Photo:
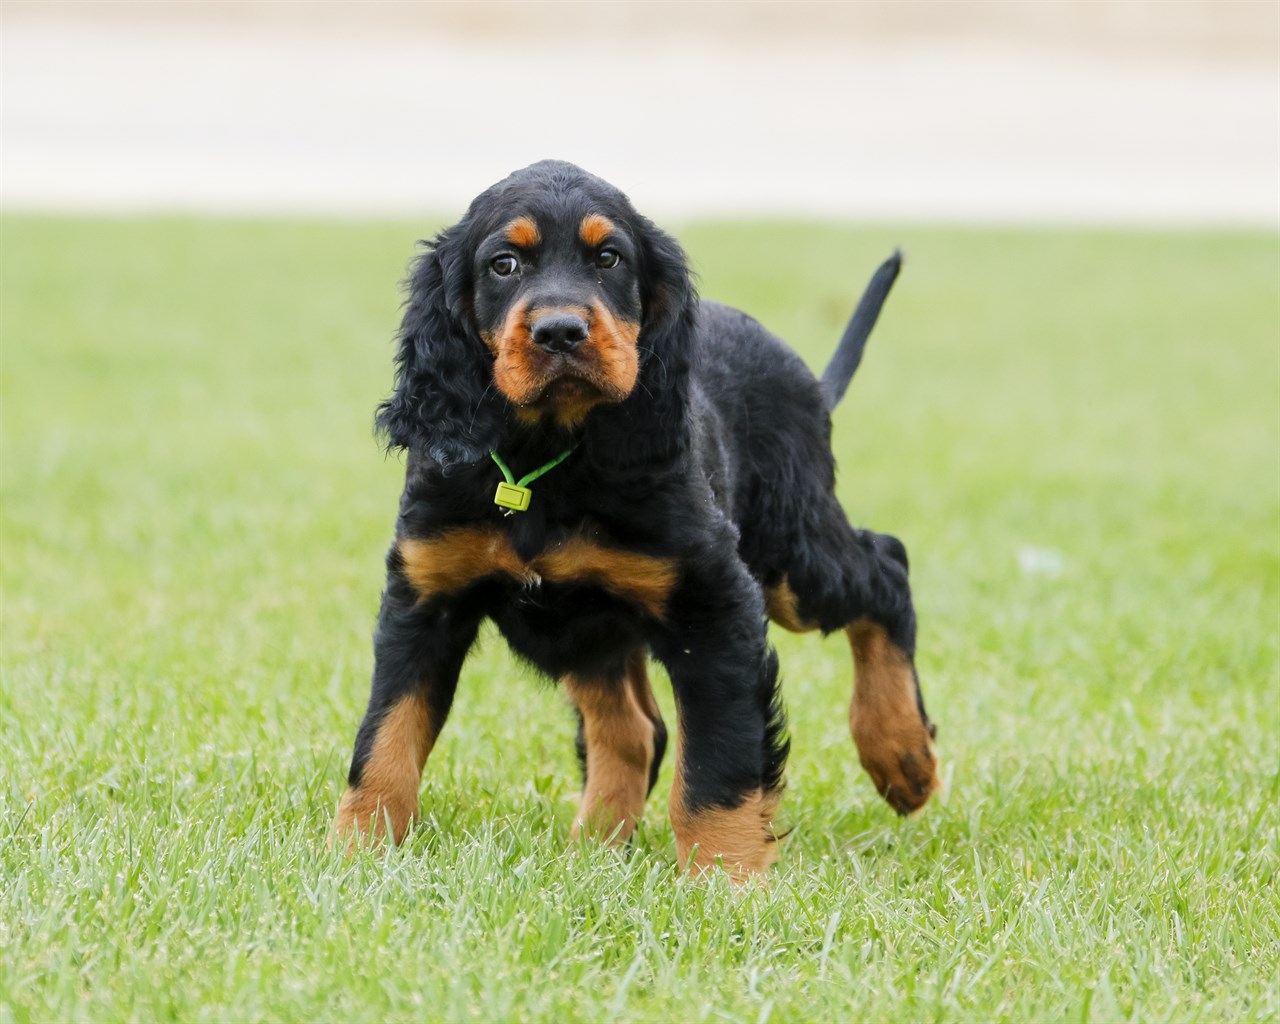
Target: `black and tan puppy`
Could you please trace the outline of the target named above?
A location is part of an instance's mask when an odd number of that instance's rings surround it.
[[[902,814],[921,807],[938,784],[932,737],[913,666],[916,628],[903,545],[892,537],[851,528],[835,496],[829,412],[847,385],[899,265],[895,256],[878,271],[821,383],[786,346],[743,313],[696,298],[681,247],[637,212],[619,190],[567,163],[547,161],[517,172],[475,198],[462,221],[439,234],[414,265],[400,334],[395,391],[376,419],[392,448],[407,450],[407,471],[376,634],[372,689],[335,827],[350,843],[387,834],[399,842],[417,811],[421,772],[450,710],[462,664],[484,618],[491,618],[518,655],[563,684],[579,715],[578,748],[586,778],[575,829],[620,842],[631,836],[668,741],[645,671],[650,653],[668,669],[678,710],[679,742],[670,809],[680,861],[700,870],[719,861],[737,878],[762,871],[777,856],[773,828],[787,752],[776,657],[767,642],[766,616],[790,630],[846,630],[857,669],[849,722],[863,764],[883,796]]]

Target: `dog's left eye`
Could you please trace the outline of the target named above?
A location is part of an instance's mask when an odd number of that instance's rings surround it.
[[[517,270],[519,265],[518,261],[514,256],[508,255],[500,255],[491,260],[490,267],[495,274],[502,277],[509,276]]]
[[[616,267],[620,261],[620,256],[616,251],[609,249],[601,249],[596,256],[596,265],[601,268],[608,269]]]

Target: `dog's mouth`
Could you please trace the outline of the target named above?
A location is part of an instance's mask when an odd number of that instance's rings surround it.
[[[588,336],[571,351],[553,351],[536,343],[522,314],[509,320],[504,332],[486,340],[495,354],[495,384],[515,407],[517,416],[530,423],[548,416],[564,427],[577,426],[596,405],[624,401],[635,385],[638,371],[636,343],[637,325],[626,324],[594,311]]]
[[[604,380],[591,368],[582,366],[578,360],[564,360],[565,368],[537,387],[529,397],[517,406],[517,415],[528,421],[550,417],[562,426],[571,427],[581,422],[589,411],[599,404],[619,401],[626,396],[619,393],[619,388],[608,380]]]
[[[589,399],[604,400],[606,396],[600,387],[589,377],[570,372],[553,379],[543,386],[527,404],[532,405],[555,405],[566,401],[571,402]]]
[[[626,394],[616,394],[620,389],[616,383],[605,378],[591,362],[573,355],[557,355],[551,357],[543,368],[542,381],[523,404],[529,405],[554,404],[562,400],[574,401],[589,398],[600,400],[620,400]]]

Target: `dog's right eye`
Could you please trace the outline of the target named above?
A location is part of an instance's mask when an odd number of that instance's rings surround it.
[[[513,256],[508,254],[498,256],[491,260],[490,265],[491,270],[497,275],[503,277],[509,276],[515,272],[519,266],[518,260]]]

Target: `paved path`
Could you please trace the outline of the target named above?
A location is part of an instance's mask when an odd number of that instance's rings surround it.
[[[548,155],[571,159],[623,186],[643,209],[675,217],[752,213],[884,219],[1277,225],[1280,221],[1280,90],[1274,63],[1034,51],[1008,43],[736,45],[671,41],[585,46],[582,40],[363,36],[261,28],[121,27],[6,17],[3,33],[3,203],[10,208],[157,209],[375,214],[456,213],[471,195],[509,170]]]

